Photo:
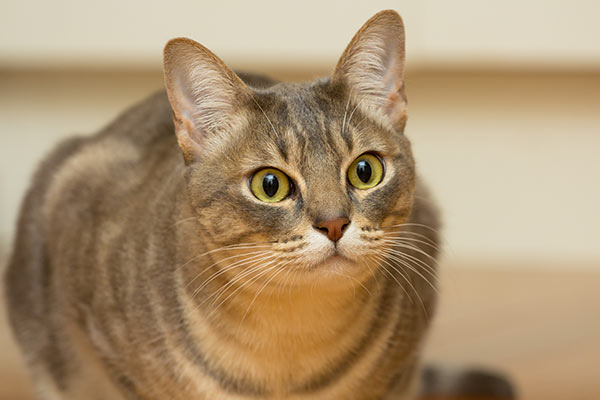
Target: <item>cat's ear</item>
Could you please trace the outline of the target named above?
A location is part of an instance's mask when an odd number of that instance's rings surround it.
[[[192,163],[198,153],[209,150],[216,144],[222,141],[223,137],[241,128],[244,122],[244,109],[252,95],[249,89],[234,72],[229,69],[219,58],[201,44],[187,38],[177,38],[168,42],[164,50],[164,67],[165,83],[169,100],[173,111],[173,116],[178,143],[183,152],[186,163]]]
[[[352,39],[339,60],[333,75],[333,82],[344,84],[348,89],[350,94],[360,109],[386,126],[390,126],[394,129],[402,131],[405,123],[407,106],[404,85],[405,43],[405,35],[404,26],[401,18],[394,10],[387,10],[378,13],[365,23]]]

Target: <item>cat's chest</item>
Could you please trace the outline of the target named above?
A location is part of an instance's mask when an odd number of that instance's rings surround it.
[[[347,398],[356,384],[372,373],[385,348],[381,344],[389,340],[393,321],[381,324],[374,332],[374,310],[369,307],[357,309],[320,310],[316,313],[297,313],[277,307],[269,312],[247,316],[242,326],[238,320],[221,320],[219,325],[197,317],[190,326],[201,351],[209,362],[211,370],[207,372],[206,368],[195,366],[182,358],[183,369],[191,380],[198,382],[194,377],[210,375],[209,384],[205,382],[199,390],[213,393],[214,398],[231,399],[243,398],[247,395],[270,393],[269,397],[285,399],[300,399],[313,398],[319,392],[318,398],[329,399]]]

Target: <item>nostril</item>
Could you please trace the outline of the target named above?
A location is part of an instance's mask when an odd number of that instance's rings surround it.
[[[349,219],[345,217],[339,217],[331,220],[319,221],[316,225],[312,225],[315,229],[320,231],[328,237],[332,241],[336,242],[342,237],[345,230],[350,223]]]

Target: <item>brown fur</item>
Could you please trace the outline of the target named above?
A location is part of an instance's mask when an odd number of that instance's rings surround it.
[[[403,24],[396,12],[384,11],[369,20],[348,46],[331,78],[303,84],[277,83],[245,75],[245,83],[206,48],[188,39],[172,40],[165,49],[165,79],[168,96],[161,92],[131,109],[94,137],[73,139],[60,145],[41,166],[23,204],[15,246],[6,278],[11,321],[43,399],[385,399],[410,397],[422,342],[436,301],[432,284],[437,252],[437,217],[422,183],[417,179],[409,141],[403,133],[407,110],[403,84],[404,42]],[[255,170],[271,166],[285,172],[293,182],[293,195],[278,203],[263,203],[251,194],[248,183]],[[377,153],[386,165],[383,181],[373,189],[359,190],[350,187],[345,174],[352,161],[365,152]],[[352,222],[336,246],[313,226],[316,222],[343,216]]]

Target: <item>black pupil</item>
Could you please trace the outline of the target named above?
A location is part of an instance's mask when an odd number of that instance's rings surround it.
[[[279,188],[279,183],[277,178],[272,174],[268,174],[264,176],[263,181],[263,187],[264,191],[268,197],[273,197],[277,192]]]
[[[368,183],[371,177],[372,173],[371,167],[369,163],[365,160],[362,160],[357,163],[357,165],[356,169],[357,175],[362,182],[367,183]]]

